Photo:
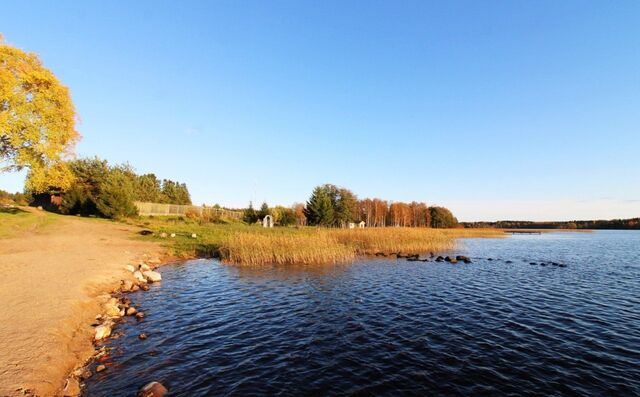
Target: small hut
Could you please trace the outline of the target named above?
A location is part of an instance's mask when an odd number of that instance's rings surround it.
[[[263,218],[262,223],[263,227],[266,228],[272,228],[273,226],[273,218],[271,215],[267,215]]]

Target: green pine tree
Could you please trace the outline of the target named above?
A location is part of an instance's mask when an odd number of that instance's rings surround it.
[[[331,200],[326,188],[322,186],[318,186],[314,190],[304,210],[309,225],[322,226],[332,226],[334,221],[334,212]]]

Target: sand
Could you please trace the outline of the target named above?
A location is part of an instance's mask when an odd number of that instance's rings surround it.
[[[61,388],[66,377],[73,368],[91,356],[94,350],[91,342],[94,329],[90,325],[100,310],[96,295],[111,291],[126,274],[122,267],[127,264],[138,264],[145,254],[158,259],[163,251],[158,245],[136,239],[137,228],[107,221],[69,217],[61,217],[43,230],[22,232],[18,235],[0,240],[0,396],[24,396],[27,389],[29,395],[52,396]]]

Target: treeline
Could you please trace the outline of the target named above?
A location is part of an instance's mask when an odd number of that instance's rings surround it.
[[[422,202],[405,203],[401,202],[390,202],[379,199],[359,199],[353,192],[348,189],[330,184],[325,184],[315,188],[306,204],[294,204],[292,208],[279,207],[269,208],[265,202],[259,210],[254,210],[252,203],[245,211],[244,221],[248,223],[254,223],[262,219],[267,215],[273,215],[276,225],[303,225],[333,227],[347,227],[349,223],[357,223],[364,221],[367,227],[426,227],[443,228],[458,227],[458,221],[446,207],[430,206]]]
[[[295,209],[281,206],[269,207],[266,202],[262,204],[259,210],[255,210],[251,201],[249,207],[244,210],[243,219],[244,222],[251,224],[261,221],[268,215],[272,216],[275,225],[282,226],[290,226],[297,223],[297,219]]]
[[[640,218],[632,218],[628,219],[600,220],[589,220],[554,222],[513,221],[481,222],[465,222],[461,224],[467,228],[484,228],[489,227],[494,228],[517,229],[624,229],[640,229]]]
[[[18,192],[12,193],[2,190],[0,190],[0,205],[14,205],[25,206],[29,204],[31,199],[30,195]]]
[[[138,175],[129,164],[115,165],[109,165],[107,161],[97,158],[88,158],[69,161],[68,166],[73,176],[72,186],[62,193],[59,209],[61,213],[75,215],[92,215],[109,218],[118,218],[137,215],[137,210],[133,201],[144,201],[160,203],[181,204],[192,204],[186,184],[165,179],[160,180],[153,174]]]

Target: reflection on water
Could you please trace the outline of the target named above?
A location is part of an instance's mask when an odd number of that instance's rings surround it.
[[[163,268],[163,282],[148,292],[130,296],[148,315],[140,324],[131,319],[121,327],[126,336],[111,341],[113,366],[89,380],[88,396],[132,395],[147,381],[160,380],[179,396],[205,396],[216,395],[479,395],[640,395],[640,232],[598,232],[594,233],[560,233],[493,239],[466,240],[457,252],[474,258],[474,264],[425,263],[385,259],[367,259],[352,265],[311,268],[237,268],[206,259]],[[529,265],[546,261],[565,263],[568,267]],[[150,337],[145,341],[136,339],[141,331]]]

